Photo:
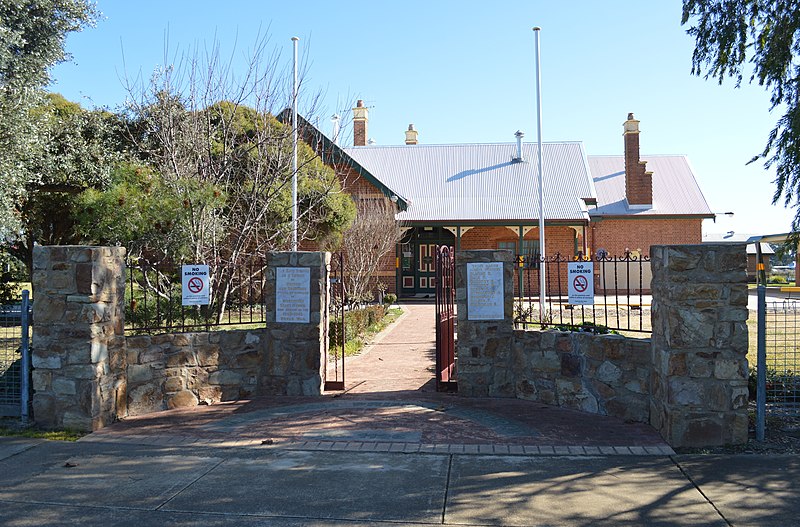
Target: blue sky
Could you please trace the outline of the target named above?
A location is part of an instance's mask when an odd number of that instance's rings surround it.
[[[272,1],[139,0],[135,2],[100,0],[98,6],[105,16],[96,27],[68,37],[67,48],[74,59],[53,69],[53,90],[86,106],[119,107],[127,96],[120,78],[140,74],[146,77],[170,55],[219,40],[224,52],[239,58],[265,33],[287,69],[291,67],[291,36],[299,36],[306,94],[323,93],[320,128],[330,134],[329,116],[362,98],[370,108],[369,136],[379,144],[402,144],[408,123],[415,123],[421,144],[513,142],[516,129],[526,132],[526,141],[536,141],[534,26],[541,26],[543,141],[582,141],[588,154],[622,154],[622,123],[630,111],[640,120],[642,154],[687,154],[706,197],[714,212],[733,211],[735,215],[704,226],[707,232],[768,233],[787,232],[793,211],[771,205],[774,173],[746,162],[760,150],[779,115],[769,112],[768,93],[756,85],[735,89],[731,81],[722,85],[690,75],[693,40],[680,25],[681,0],[576,0],[568,3],[543,0],[481,2],[448,0],[389,2]]]

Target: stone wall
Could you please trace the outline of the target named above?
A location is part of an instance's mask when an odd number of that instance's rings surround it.
[[[132,336],[126,338],[127,357],[128,409],[129,415],[139,415],[161,410],[247,398],[260,394],[258,381],[263,361],[266,329],[250,330],[218,331],[148,336]]]
[[[126,337],[129,416],[166,409],[247,398],[259,395],[320,395],[323,389],[327,332],[328,284],[327,268],[330,262],[330,253],[301,252],[297,253],[271,253],[267,258],[265,294],[267,306],[267,323],[265,328],[250,330],[232,330]],[[278,267],[310,267],[310,319],[308,323],[276,323],[276,271]]]
[[[530,331],[514,330],[513,356],[516,397],[603,415],[615,416],[630,421],[649,422],[649,387],[651,371],[651,339],[634,339],[616,335],[595,335],[587,333],[551,331]]]
[[[126,412],[126,358],[123,333],[124,309],[124,248],[68,246],[49,247],[35,246],[33,256],[33,285],[35,296],[33,315],[35,326],[32,350],[33,404],[34,420],[41,426],[93,430],[101,428]]]
[[[654,246],[650,250],[653,273],[652,339],[633,339],[615,335],[597,335],[551,331],[514,331],[511,310],[513,290],[510,259],[504,251],[462,251],[457,254],[456,278],[458,309],[457,374],[460,395],[514,397],[652,424],[673,447],[739,444],[747,440],[747,314],[746,254],[743,245],[704,245]],[[468,263],[502,261],[504,272],[505,317],[495,321],[469,321],[465,273]]]
[[[746,358],[748,348],[746,251],[744,245],[703,244],[676,246],[655,246],[651,248],[651,261],[653,269],[653,355],[654,369],[652,395],[651,423],[672,446],[699,446],[744,443],[747,438],[748,368]]]
[[[515,397],[606,415],[611,415],[646,423],[649,417],[649,382],[651,370],[650,340],[625,338],[617,335],[597,335],[552,331],[525,331],[513,329],[513,255],[508,251],[474,250],[458,252],[456,260],[456,279],[458,310],[458,394],[468,396]],[[474,262],[502,262],[504,274],[504,319],[495,321],[469,321],[466,269],[468,264]]]
[[[261,329],[124,337],[125,250],[121,248],[68,246],[35,247],[33,272],[35,337],[32,351],[34,421],[41,426],[96,430],[120,417],[185,406],[251,397],[255,395],[320,395],[323,389],[327,332],[329,253],[272,253],[267,260],[267,324]],[[280,267],[304,267],[310,269],[310,313],[308,323],[276,323],[276,269]]]

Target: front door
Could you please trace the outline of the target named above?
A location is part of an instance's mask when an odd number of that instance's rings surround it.
[[[435,294],[436,270],[436,243],[421,243],[418,246],[417,285],[418,283],[417,292],[423,294]]]
[[[436,290],[436,247],[439,245],[454,246],[455,238],[451,232],[441,227],[414,227],[408,231],[399,246],[399,277],[400,295],[404,297],[419,296],[433,298]]]

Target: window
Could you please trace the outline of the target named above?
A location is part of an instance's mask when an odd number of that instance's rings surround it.
[[[511,250],[515,255],[517,254],[516,247],[517,247],[516,242],[498,242],[498,249],[507,250]]]
[[[525,268],[531,268],[538,269],[540,261],[539,240],[522,240],[522,250],[521,254],[525,257]]]

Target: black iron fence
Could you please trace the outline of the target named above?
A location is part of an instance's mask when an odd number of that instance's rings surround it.
[[[651,297],[650,292],[651,273],[649,257],[627,252],[622,256],[599,255],[594,257],[579,256],[571,258],[558,254],[551,256],[525,255],[517,256],[515,271],[515,326],[522,329],[555,327],[560,329],[581,330],[602,333],[610,330],[639,333],[648,333],[652,331],[650,316]],[[580,278],[570,272],[571,266],[579,262],[591,264],[591,272]],[[582,293],[581,303],[569,301],[571,288],[573,293]],[[545,293],[544,298],[539,294],[542,268],[544,269]]]
[[[200,289],[207,288],[208,305],[185,305],[183,283],[183,266],[179,264],[151,264],[143,260],[130,259],[127,263],[128,282],[126,288],[125,334],[152,334],[169,332],[206,331],[225,326],[246,326],[266,323],[265,290],[265,258],[254,257],[237,266],[219,265],[209,265],[208,275],[198,282]]]

